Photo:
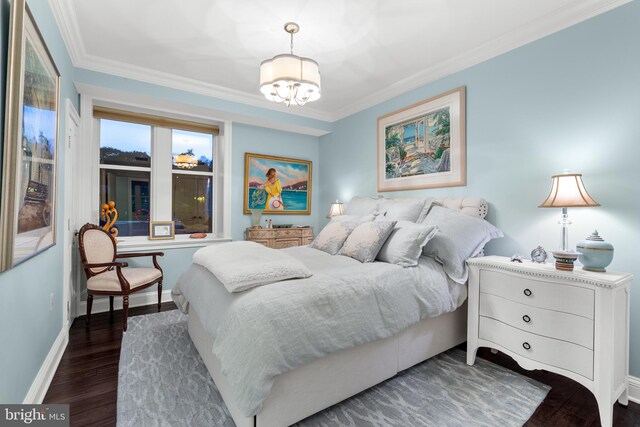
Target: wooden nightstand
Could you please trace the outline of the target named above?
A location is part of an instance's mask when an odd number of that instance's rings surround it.
[[[490,256],[470,260],[468,319],[467,363],[473,366],[478,347],[489,347],[506,353],[526,369],[542,369],[560,374],[579,382],[594,394],[598,403],[602,426],[612,426],[613,405],[617,399],[623,405],[628,405],[629,303],[629,286],[633,276],[625,273],[600,273],[584,271],[578,267],[572,272],[557,271],[552,264],[536,264],[526,260],[522,263],[511,262],[509,258]]]
[[[294,228],[275,228],[271,229],[261,228],[246,228],[246,240],[257,242],[271,248],[280,249],[290,247],[300,246],[309,244],[314,239],[312,227],[298,227]]]

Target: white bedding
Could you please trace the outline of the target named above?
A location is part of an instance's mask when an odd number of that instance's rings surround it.
[[[466,286],[455,283],[448,278],[439,264],[430,258],[422,257],[417,267],[409,268],[378,262],[364,264],[345,256],[333,256],[307,246],[283,250],[304,263],[314,273],[311,278],[289,280],[255,288],[245,292],[230,294],[206,268],[194,264],[185,272],[172,292],[175,301],[183,311],[196,310],[207,332],[214,338],[213,352],[221,362],[222,370],[230,384],[239,408],[246,417],[258,413],[271,388],[274,377],[332,352],[391,336],[425,318],[453,311],[466,300]]]

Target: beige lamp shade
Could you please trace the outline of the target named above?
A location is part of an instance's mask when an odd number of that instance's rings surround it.
[[[330,209],[326,217],[329,218],[336,216],[344,215],[344,210],[343,203],[336,200],[336,201],[331,203]]]
[[[591,206],[601,206],[588,193],[585,188],[582,179],[582,174],[563,174],[552,176],[552,186],[550,194],[547,198],[539,207],[548,208],[584,207]]]

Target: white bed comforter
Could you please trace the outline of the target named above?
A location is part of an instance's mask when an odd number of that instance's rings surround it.
[[[422,257],[417,267],[407,268],[380,262],[363,264],[351,258],[331,255],[308,247],[284,249],[303,262],[313,273],[313,277],[279,282],[235,294],[229,293],[215,277],[202,266],[193,265],[185,272],[172,292],[174,299],[183,312],[195,309],[207,332],[214,338],[213,352],[220,361],[222,370],[230,385],[239,408],[245,416],[252,416],[258,413],[272,386],[274,377],[333,352],[391,336],[427,317],[434,317],[454,310],[466,300],[466,287],[449,280],[440,265],[430,258]]]

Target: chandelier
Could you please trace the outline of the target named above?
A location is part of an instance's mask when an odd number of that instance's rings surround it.
[[[299,106],[303,106],[307,102],[314,101],[320,98],[320,76],[318,63],[312,59],[297,56],[293,54],[293,35],[299,31],[299,24],[289,22],[284,25],[284,30],[291,35],[290,54],[280,54],[262,62],[260,66],[260,90],[268,100],[278,103],[283,103],[288,106],[294,103]]]
[[[184,153],[174,156],[173,161],[173,165],[181,169],[192,169],[198,165],[198,161],[192,153],[188,151],[188,152]]]

